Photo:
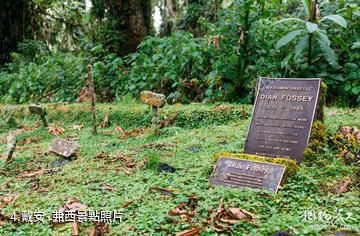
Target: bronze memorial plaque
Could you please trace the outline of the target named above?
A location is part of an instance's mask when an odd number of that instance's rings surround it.
[[[277,192],[279,186],[283,175],[285,170],[285,166],[274,164],[258,162],[247,160],[237,159],[224,157],[220,157],[214,170],[211,177],[210,181],[212,185],[222,185],[232,187],[247,187],[261,189],[265,189],[270,191]]]
[[[282,79],[260,78],[257,96],[245,146],[246,153],[272,157],[281,157],[295,159],[299,164],[303,159],[303,153],[308,143],[315,112],[320,86],[321,79]]]

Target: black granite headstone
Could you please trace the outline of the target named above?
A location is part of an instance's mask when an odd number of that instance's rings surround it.
[[[245,146],[245,153],[260,155],[270,157],[280,157],[293,159],[300,163],[304,157],[303,153],[308,143],[310,135],[319,93],[321,79],[279,79],[261,78],[259,82],[259,86],[252,117]]]

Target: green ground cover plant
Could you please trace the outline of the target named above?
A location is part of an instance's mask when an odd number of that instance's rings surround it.
[[[122,118],[120,110],[127,108],[126,112],[136,114],[140,111],[146,111],[148,107],[134,103],[132,107],[126,104],[98,104],[99,118],[110,110],[111,125],[105,128],[100,128],[97,136],[91,134],[91,117],[88,104],[76,104],[62,105],[48,104],[49,123],[65,130],[57,136],[76,140],[81,147],[77,157],[58,169],[51,165],[60,158],[48,152],[48,147],[55,136],[40,126],[38,118],[21,111],[27,108],[23,106],[13,107],[18,126],[23,130],[18,139],[18,144],[14,157],[10,162],[0,161],[0,199],[11,194],[18,196],[14,202],[7,204],[2,200],[0,214],[0,235],[69,235],[73,231],[70,224],[53,225],[48,217],[43,223],[11,223],[4,218],[23,211],[44,211],[47,216],[65,204],[69,199],[74,198],[94,210],[120,210],[123,214],[122,223],[110,223],[111,235],[168,235],[193,228],[201,228],[201,235],[216,235],[215,224],[207,221],[217,209],[222,198],[226,207],[238,207],[247,211],[254,215],[254,221],[245,220],[229,226],[234,235],[271,235],[279,231],[286,230],[295,235],[317,235],[334,233],[344,227],[338,219],[340,213],[353,231],[359,232],[360,211],[359,190],[352,187],[351,183],[342,193],[338,193],[343,183],[356,174],[358,166],[346,164],[338,157],[336,149],[329,145],[319,150],[312,159],[302,163],[298,172],[286,180],[277,194],[251,189],[236,189],[209,186],[209,179],[214,163],[213,154],[220,152],[229,152],[236,153],[242,151],[250,118],[239,115],[237,119],[219,119],[215,116],[210,115],[217,107],[217,112],[223,112],[215,105],[199,105],[195,104],[181,107],[188,116],[192,116],[191,110],[201,110],[208,114],[206,122],[194,126],[188,125],[162,127],[160,137],[145,129],[152,124],[146,122],[130,125]],[[329,134],[335,134],[341,124],[360,127],[360,110],[332,108],[325,111],[327,125]],[[195,215],[188,220],[170,213],[181,203],[193,202]],[[325,213],[332,216],[330,222],[318,220],[306,220],[308,210]],[[2,128],[0,134],[0,153],[6,153],[6,137],[11,128]],[[177,170],[173,173],[161,172],[154,166],[159,162],[169,164]],[[86,230],[93,228],[91,223],[81,223],[80,234],[86,236]],[[179,105],[166,106],[164,110],[179,110]],[[234,110],[243,110],[243,106],[232,105]],[[80,116],[73,117],[79,110],[83,111]],[[111,116],[112,112],[120,113],[116,116]],[[167,191],[158,191],[153,188],[164,189]],[[40,170],[38,174],[26,176]],[[135,135],[131,131],[136,129]]]

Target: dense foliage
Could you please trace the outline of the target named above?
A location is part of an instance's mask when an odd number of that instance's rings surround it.
[[[334,136],[332,140],[333,143],[340,153],[337,155],[347,163],[355,164],[360,166],[360,130],[356,127],[344,126],[339,128],[339,130]]]
[[[117,6],[115,0],[108,4],[103,1],[92,1],[93,5],[90,11],[84,10],[84,6],[76,1],[68,1],[61,6],[54,0],[47,4],[36,1],[39,6],[52,14],[51,20],[47,19],[47,30],[57,33],[51,37],[37,37],[38,41],[28,40],[19,44],[17,52],[13,54],[11,63],[5,65],[0,73],[0,97],[2,101],[12,102],[43,101],[75,101],[85,83],[87,63],[93,65],[96,90],[101,100],[108,101],[130,94],[137,96],[140,90],[148,89],[165,93],[169,102],[216,101],[251,102],[258,76],[283,77],[322,77],[329,88],[328,103],[355,106],[360,104],[360,76],[359,61],[360,35],[359,6],[355,0],[345,1],[339,0],[333,1],[293,0],[284,2],[247,0],[223,1],[153,1],[153,7],[160,7],[163,22],[160,29],[162,37],[155,35],[154,29],[148,31],[152,34],[141,42],[136,52],[120,57],[116,55],[123,55],[125,42],[132,42],[128,34],[124,34],[124,28],[118,14],[113,13],[111,7]],[[42,45],[41,50],[35,49],[33,45]],[[139,39],[134,36],[133,42]]]

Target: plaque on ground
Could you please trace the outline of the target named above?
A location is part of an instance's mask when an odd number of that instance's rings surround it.
[[[72,156],[75,155],[75,154],[78,149],[78,145],[74,142],[62,139],[57,138],[53,140],[53,141],[49,148],[49,151],[57,154],[67,158]]]
[[[41,105],[34,104],[30,104],[29,106],[29,110],[32,114],[36,114],[41,116],[46,114],[45,110],[41,107]]]
[[[268,163],[258,162],[247,160],[237,159],[224,157],[220,157],[214,170],[211,177],[210,181],[212,185],[220,185],[232,187],[239,187],[237,188],[245,187],[261,189],[265,189],[269,191],[277,192],[278,188],[280,184],[285,170],[285,166],[274,164]]]
[[[304,158],[303,153],[308,143],[318,98],[321,79],[280,79],[260,78],[257,96],[245,146],[246,153],[272,157],[281,157],[295,159],[299,164]]]

